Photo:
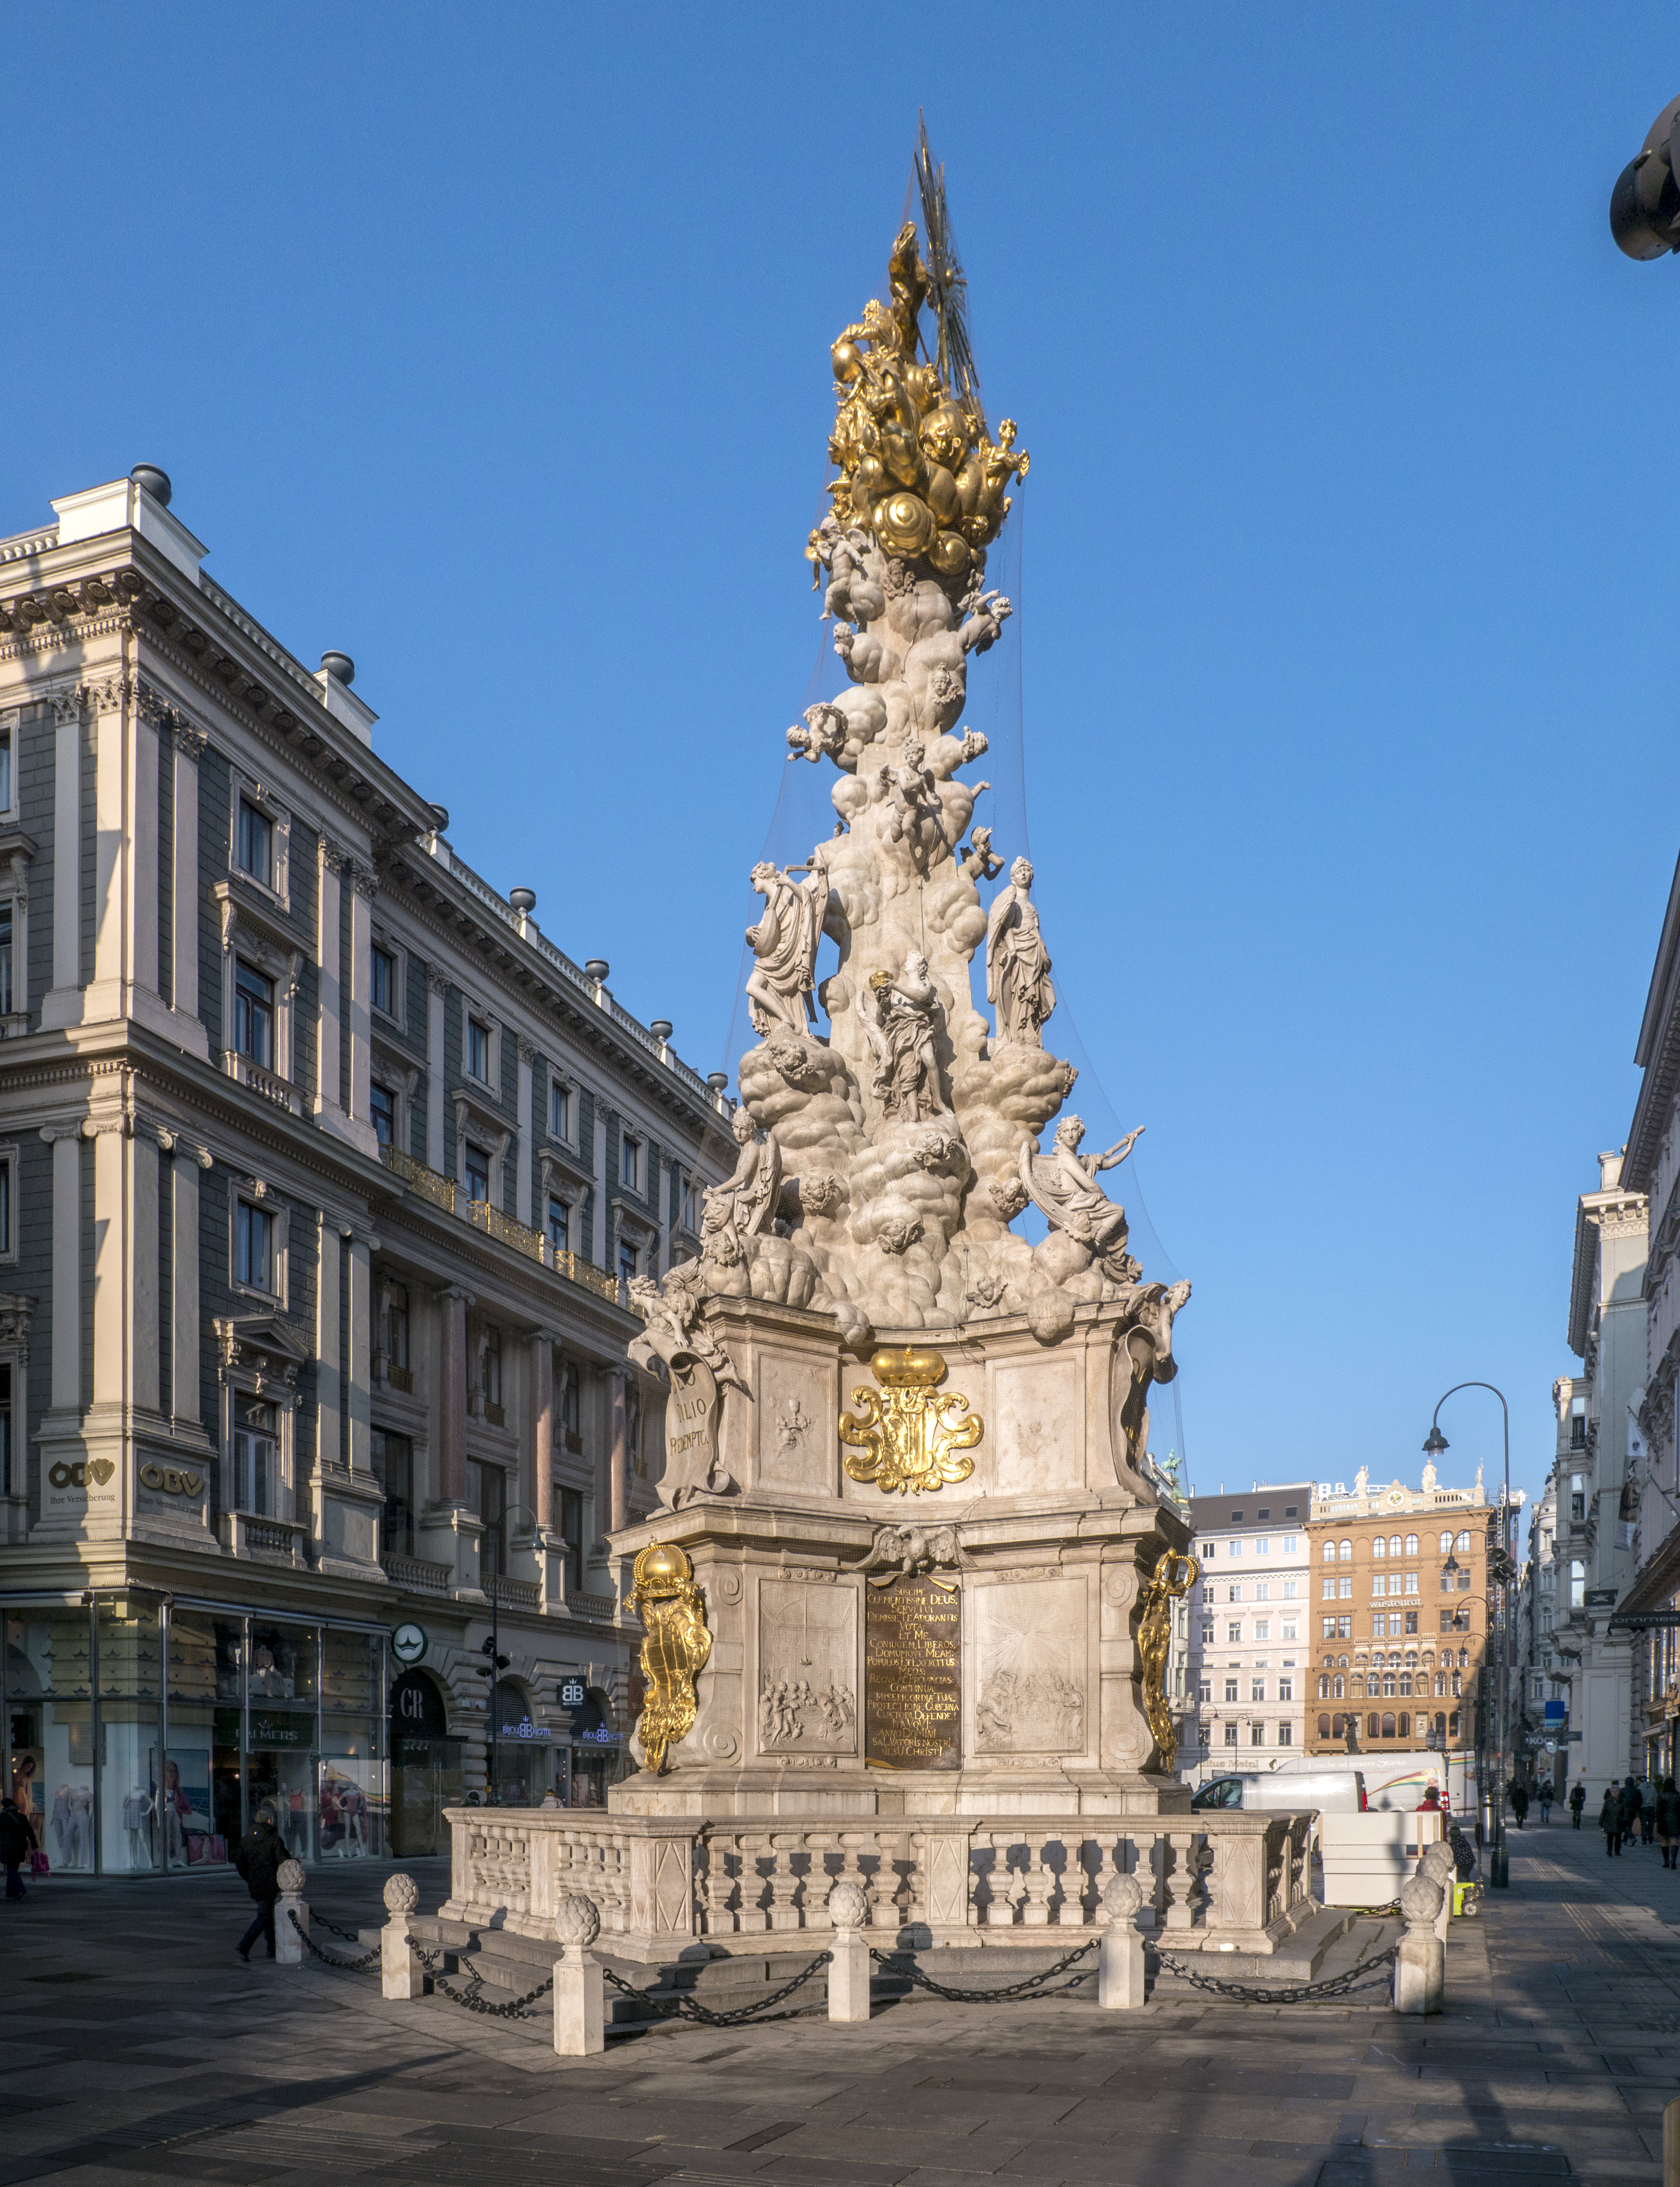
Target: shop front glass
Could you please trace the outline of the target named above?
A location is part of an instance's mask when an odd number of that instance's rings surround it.
[[[247,1677],[248,1727],[244,1776],[247,1827],[263,1813],[274,1823],[290,1857],[308,1863],[319,1854],[318,1716],[320,1635],[317,1626],[253,1617],[249,1623]]]
[[[571,1744],[569,1806],[584,1808],[605,1808],[609,1788],[623,1775],[621,1740],[611,1724],[606,1695],[591,1689],[582,1707],[574,1710]]]
[[[548,1728],[534,1721],[527,1695],[513,1681],[498,1679],[495,1690],[496,1733],[494,1793],[499,1805],[534,1808],[554,1783],[553,1734]]]
[[[445,1701],[437,1683],[424,1670],[409,1668],[391,1681],[389,1710],[391,1852],[396,1858],[419,1858],[450,1851],[450,1832],[443,1819],[444,1808],[464,1803],[464,1740],[448,1735]]]
[[[386,1785],[383,1733],[384,1642],[377,1636],[327,1628],[323,1636],[321,1738],[317,1837],[322,1859],[356,1860],[385,1853]]]
[[[162,1633],[158,1605],[100,1598],[96,1607],[96,1648],[98,1699],[100,1870],[105,1874],[153,1872],[161,1866],[164,1843],[160,1795],[166,1776],[161,1746]]]
[[[33,1824],[41,1847],[55,1871],[92,1874],[97,1866],[93,1824],[95,1764],[89,1612],[80,1605],[23,1610],[6,1615],[6,1698],[12,1794]]]
[[[165,1863],[171,1870],[226,1866],[233,1858],[244,1827],[240,1783],[244,1623],[242,1616],[177,1609],[170,1615],[167,1644],[168,1678],[167,1740],[161,1808],[161,1830]]]

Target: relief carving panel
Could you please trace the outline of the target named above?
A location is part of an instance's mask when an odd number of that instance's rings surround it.
[[[1087,1745],[1088,1645],[1086,1579],[1082,1574],[973,1591],[975,1615],[975,1739],[980,1752],[1020,1756],[1083,1752]]]
[[[996,1492],[1002,1495],[1076,1491],[1084,1486],[1085,1462],[1080,1361],[1076,1357],[999,1365],[995,1376],[993,1440]]]
[[[854,1755],[857,1751],[857,1598],[854,1590],[834,1586],[830,1575],[827,1585],[783,1579],[761,1581],[759,1590],[759,1634],[758,1744],[766,1755]]]

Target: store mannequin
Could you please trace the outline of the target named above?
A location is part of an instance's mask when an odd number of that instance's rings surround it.
[[[65,1865],[76,1870],[93,1868],[92,1793],[86,1786],[76,1786],[69,1792],[67,1832],[68,1851]]]
[[[51,1815],[51,1827],[55,1846],[57,1864],[61,1867],[70,1864],[66,1848],[69,1827],[70,1789],[68,1784],[61,1784],[53,1801]]]
[[[149,1840],[151,1813],[151,1798],[144,1788],[136,1786],[124,1800],[122,1813],[122,1825],[127,1834],[130,1865],[136,1869],[151,1866],[151,1855]]]

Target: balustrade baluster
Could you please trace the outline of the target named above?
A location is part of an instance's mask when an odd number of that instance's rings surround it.
[[[770,1917],[764,1878],[760,1864],[768,1842],[764,1836],[743,1834],[739,1841],[741,1850],[740,1893],[740,1926],[743,1931],[756,1932],[770,1928]]]
[[[1048,1926],[1050,1919],[1049,1900],[1055,1880],[1048,1859],[1048,1836],[1035,1832],[1025,1836],[1026,1867],[1023,1880],[1024,1902],[1021,1910],[1022,1926],[1035,1927]]]
[[[835,1876],[828,1866],[827,1856],[840,1850],[840,1838],[833,1831],[809,1831],[804,1839],[811,1857],[805,1889],[805,1921],[806,1927],[830,1926],[827,1911],[827,1897]]]
[[[875,1842],[874,1832],[841,1831],[839,1840],[842,1856],[841,1865],[838,1880],[855,1882],[862,1887],[869,1900],[872,1912],[874,1903],[869,1879],[862,1870],[861,1857],[865,1848],[873,1849]],[[870,1917],[866,1915],[866,1926]]]
[[[986,1926],[1008,1927],[1014,1925],[1016,1906],[1025,1892],[1009,1864],[1010,1850],[1020,1840],[1020,1833],[1012,1830],[993,1830],[985,1835],[994,1856],[987,1880],[990,1897],[983,1914]]]
[[[801,1926],[796,1899],[800,1880],[793,1866],[794,1854],[802,1847],[802,1836],[798,1834],[775,1834],[769,1839],[771,1903],[767,1917],[767,1926],[773,1931],[793,1930]]]

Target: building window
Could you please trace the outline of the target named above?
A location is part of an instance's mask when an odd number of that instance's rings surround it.
[[[13,1370],[11,1362],[0,1362],[0,1496],[9,1496],[15,1493],[13,1475]]]
[[[1256,1621],[1254,1630],[1254,1638],[1256,1643],[1270,1641],[1270,1619]]]
[[[1585,1476],[1576,1474],[1570,1476],[1570,1518],[1573,1524],[1583,1524],[1586,1517],[1587,1487]]]
[[[14,1230],[14,1176],[16,1160],[15,1152],[8,1151],[0,1156],[0,1258],[15,1259]]]
[[[681,1200],[681,1227],[697,1234],[699,1229],[701,1188],[691,1180],[683,1184]],[[1208,1545],[1207,1553],[1210,1557],[1212,1554],[1212,1545]]]
[[[464,1180],[470,1201],[487,1201],[490,1197],[490,1157],[484,1149],[468,1141],[465,1147],[464,1166]]]
[[[1419,1632],[1419,1612],[1415,1611],[1407,1611],[1405,1614],[1404,1631],[1407,1635],[1417,1635]]]
[[[1351,1599],[1353,1590],[1353,1583],[1351,1576],[1342,1576],[1339,1583],[1338,1596],[1340,1599]]]
[[[274,1217],[272,1213],[242,1199],[236,1202],[234,1279],[240,1285],[272,1296],[278,1295],[275,1281]]]
[[[1336,1599],[1336,1577],[1333,1574],[1325,1574],[1323,1578],[1322,1591],[1323,1599],[1332,1600]]]
[[[274,1069],[273,1016],[274,982],[243,960],[237,961],[234,982],[234,1047],[240,1054],[262,1069]]]
[[[1228,1587],[1228,1602],[1234,1604],[1242,1601],[1242,1590],[1240,1583],[1233,1583]]]
[[[1587,1446],[1587,1424],[1583,1411],[1574,1413],[1570,1420],[1570,1447],[1571,1450],[1584,1450]],[[1582,1405],[1584,1401],[1576,1400],[1576,1405]]]
[[[1290,1702],[1293,1698],[1293,1680],[1291,1677],[1285,1675],[1279,1679],[1278,1698],[1280,1702]]]
[[[1293,1555],[1298,1553],[1299,1537],[1295,1535],[1286,1535],[1284,1539],[1284,1555]]]
[[[571,1094],[569,1088],[552,1078],[549,1085],[548,1128],[551,1138],[568,1142],[571,1140]]]
[[[1210,1619],[1203,1622],[1201,1625],[1201,1640],[1204,1646],[1213,1644],[1215,1638],[1215,1622]]]
[[[469,1460],[467,1467],[469,1495],[471,1509],[484,1527],[480,1538],[480,1584],[488,1591],[505,1571],[505,1539],[506,1486],[504,1472],[492,1464]]]
[[[1405,1574],[1405,1593],[1408,1595],[1414,1595],[1419,1593],[1419,1575],[1415,1571]]]
[[[1235,1703],[1239,1699],[1239,1681],[1236,1676],[1231,1675],[1226,1678],[1224,1683],[1224,1699],[1228,1703]]]
[[[11,1015],[14,1009],[14,903],[8,900],[0,906],[0,1015]]]
[[[1240,1620],[1230,1622],[1228,1625],[1228,1644],[1240,1645],[1242,1634]]]
[[[274,1517],[277,1480],[276,1411],[272,1404],[240,1395],[236,1399],[233,1448],[236,1495],[241,1510],[258,1517]]]
[[[236,852],[237,867],[268,890],[274,887],[273,825],[268,816],[247,800],[241,797],[239,808]]]
[[[1413,1558],[1419,1555],[1419,1536],[1411,1533],[1405,1538],[1405,1554],[1407,1558]]]
[[[619,1273],[621,1280],[626,1284],[638,1273],[637,1249],[629,1240],[621,1238],[619,1245]]]
[[[1214,1558],[1216,1545],[1211,1542],[1204,1542],[1199,1545],[1199,1553],[1204,1562]]]
[[[1256,1543],[1256,1552],[1257,1555],[1265,1556],[1269,1555],[1269,1538],[1257,1538]]]
[[[1280,1722],[1278,1729],[1276,1743],[1281,1747],[1292,1746],[1292,1727],[1288,1722]]]
[[[389,1367],[407,1374],[411,1369],[408,1293],[406,1285],[392,1283],[387,1289],[387,1342]]]
[[[1386,1552],[1386,1545],[1383,1537],[1374,1538],[1372,1547],[1373,1559],[1379,1560],[1385,1558]]]
[[[1266,1744],[1264,1724],[1256,1721],[1250,1725],[1250,1746],[1256,1747],[1262,1747]]]
[[[1351,1639],[1352,1617],[1346,1616],[1338,1616],[1336,1622],[1336,1637],[1340,1639]]]
[[[1584,1608],[1585,1579],[1585,1566],[1581,1560],[1571,1560],[1570,1566],[1570,1606],[1572,1611]]]
[[[548,1201],[547,1230],[550,1245],[556,1251],[567,1252],[570,1251],[570,1211],[566,1203],[557,1196],[550,1195]]]
[[[1228,1747],[1235,1748],[1239,1743],[1239,1726],[1233,1722],[1224,1726],[1224,1734],[1223,1743]]]
[[[582,1590],[583,1576],[583,1532],[584,1497],[580,1490],[561,1487],[559,1497],[560,1531],[565,1545],[565,1586],[569,1591]]]
[[[1440,1553],[1444,1556],[1449,1554],[1452,1549],[1453,1538],[1450,1530],[1441,1532],[1438,1546]]]
[[[502,1342],[499,1329],[494,1326],[486,1326],[484,1331],[482,1380],[483,1383],[482,1393],[487,1410],[493,1409],[498,1415],[503,1410]]]
[[[1322,1621],[1322,1638],[1325,1639],[1333,1639],[1336,1638],[1336,1631],[1337,1619],[1333,1616],[1324,1616]]]
[[[1472,1547],[1472,1538],[1469,1530],[1465,1530],[1459,1532],[1457,1538],[1457,1548],[1462,1551],[1469,1551]]]
[[[1256,1678],[1251,1682],[1251,1700],[1257,1702],[1263,1702],[1266,1697],[1266,1683],[1263,1678]]]
[[[1287,1578],[1283,1584],[1283,1595],[1285,1601],[1296,1599],[1297,1589],[1297,1582],[1292,1578]]]
[[[1336,1546],[1334,1542],[1327,1540],[1323,1546],[1323,1561],[1332,1563],[1336,1561],[1337,1555]]]
[[[1295,1641],[1298,1636],[1298,1624],[1294,1619],[1285,1618],[1282,1628],[1282,1637],[1285,1642]]]
[[[1321,1675],[1318,1683],[1318,1698],[1325,1700],[1329,1698],[1330,1680],[1328,1675]]]
[[[370,1110],[377,1140],[382,1148],[389,1148],[396,1143],[396,1097],[390,1088],[374,1082],[370,1084]]]
[[[412,1556],[415,1554],[414,1512],[412,1445],[408,1438],[374,1427],[370,1435],[370,1453],[374,1474],[385,1495],[381,1540],[384,1553]]]
[[[1345,1538],[1340,1543],[1340,1553],[1341,1561],[1351,1561],[1354,1555],[1352,1541]]]
[[[10,812],[13,809],[13,741],[10,728],[0,732],[0,812]]]
[[[638,1188],[640,1173],[639,1160],[641,1150],[639,1141],[626,1133],[621,1139],[621,1178],[624,1184],[633,1189]]]
[[[487,1086],[491,1081],[491,1032],[486,1025],[469,1017],[467,1021],[465,1066],[467,1074]]]
[[[1373,1578],[1372,1591],[1374,1598],[1381,1598],[1386,1595],[1387,1585],[1385,1574],[1375,1574]]]
[[[375,943],[372,950],[371,999],[374,1007],[389,1017],[396,1017],[396,995],[397,961],[392,952]]]

